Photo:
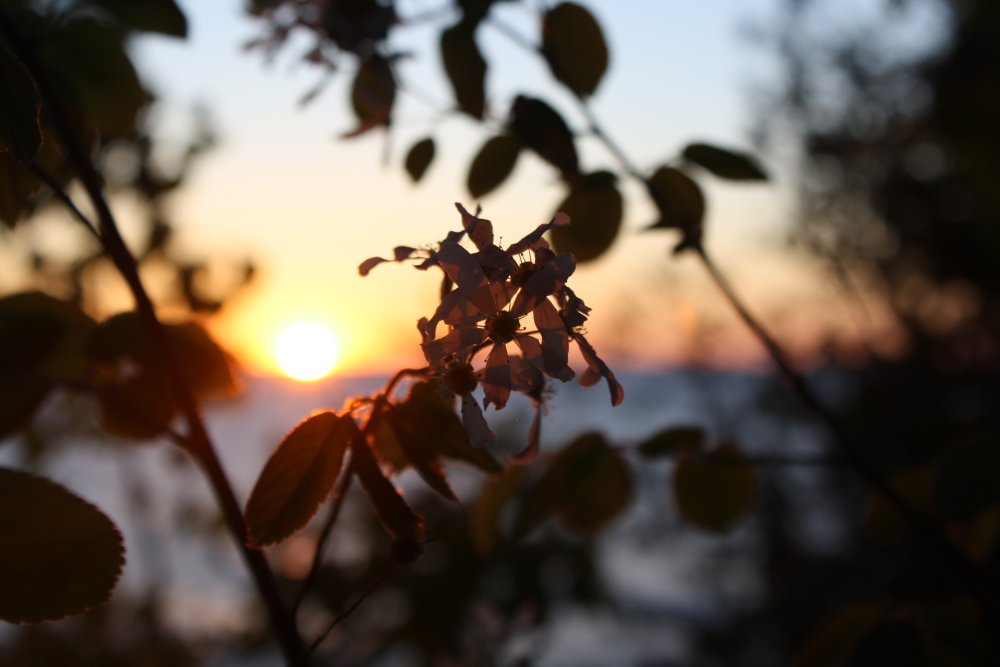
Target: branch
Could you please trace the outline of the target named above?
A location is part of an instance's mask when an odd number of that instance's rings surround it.
[[[352,604],[342,613],[332,620],[319,636],[314,640],[306,650],[307,656],[313,653],[318,647],[328,636],[338,624],[347,619],[382,584],[395,569],[395,561],[391,556],[375,579],[371,581],[356,601]]]
[[[101,236],[97,228],[80,210],[72,199],[68,194],[51,175],[35,162],[31,162],[28,166],[35,175],[47,185],[59,201],[66,206],[74,217],[100,242],[102,241]]]

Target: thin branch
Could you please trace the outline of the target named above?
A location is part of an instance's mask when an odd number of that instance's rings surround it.
[[[312,586],[322,563],[325,547],[340,513],[345,498],[354,476],[353,462],[349,462],[342,474],[335,490],[329,513],[322,527],[316,546],[314,555],[309,572],[303,581],[296,597],[289,610],[292,615],[297,613],[307,593]]]
[[[337,625],[344,621],[366,601],[370,595],[376,591],[395,569],[395,560],[390,558],[383,567],[375,579],[371,581],[356,601],[352,604],[342,613],[332,620],[319,636],[312,642],[306,650],[306,656],[310,656],[329,635]]]
[[[490,16],[483,22],[492,27],[517,45],[529,52],[539,55],[542,54],[541,47],[520,33],[515,29],[493,16]]]
[[[47,185],[59,201],[66,206],[74,217],[100,242],[102,239],[97,227],[85,216],[65,190],[60,186],[58,182],[39,165],[33,161],[28,166],[35,175]]]

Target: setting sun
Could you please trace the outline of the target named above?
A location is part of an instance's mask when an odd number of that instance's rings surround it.
[[[300,322],[288,326],[281,331],[275,342],[275,356],[279,367],[288,377],[301,381],[313,381],[324,377],[330,373],[336,364],[339,353],[339,344],[332,331],[325,325],[313,322]]]

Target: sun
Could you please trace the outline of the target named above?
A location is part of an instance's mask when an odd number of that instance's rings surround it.
[[[282,372],[290,378],[305,382],[317,380],[327,376],[333,369],[338,359],[340,346],[335,336],[329,327],[316,322],[298,322],[285,327],[276,337],[274,350],[277,363]]]

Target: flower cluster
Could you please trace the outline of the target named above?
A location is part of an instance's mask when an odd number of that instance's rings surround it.
[[[529,397],[538,409],[529,440],[529,446],[520,456],[532,456],[537,449],[540,411],[547,377],[566,382],[576,376],[568,364],[569,342],[575,341],[588,367],[579,381],[586,387],[605,378],[615,406],[624,399],[623,389],[607,365],[600,359],[581,331],[591,309],[565,284],[575,269],[575,260],[570,253],[554,253],[543,235],[552,228],[571,223],[562,212],[506,249],[495,244],[492,223],[456,204],[462,218],[463,231],[451,233],[433,249],[421,249],[405,246],[395,247],[393,259],[373,257],[360,264],[359,271],[364,277],[374,266],[387,261],[415,261],[418,270],[438,266],[444,273],[440,304],[430,318],[420,318],[418,325],[429,375],[438,381],[443,392],[460,398],[463,423],[474,445],[483,446],[495,439],[472,392],[481,385],[484,394],[483,407],[504,408],[513,390]],[[467,235],[476,251],[470,251],[460,243]]]

